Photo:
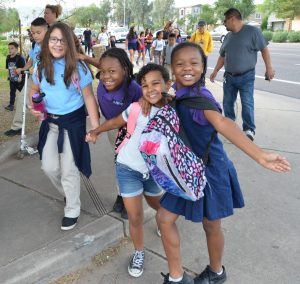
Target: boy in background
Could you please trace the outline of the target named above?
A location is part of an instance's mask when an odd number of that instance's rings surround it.
[[[171,80],[174,81],[173,78],[171,67],[171,55],[172,51],[177,44],[176,41],[176,34],[174,33],[170,33],[168,36],[168,43],[166,47],[164,49],[163,53],[163,57],[164,67],[168,70],[169,74]]]
[[[8,78],[10,85],[10,100],[9,105],[8,105],[4,108],[9,111],[13,111],[15,102],[16,95],[17,89],[20,93],[22,89],[24,84],[24,78],[21,74],[19,75],[15,72],[17,68],[22,68],[25,64],[25,60],[18,52],[19,45],[15,42],[10,42],[8,45],[8,49],[9,53],[6,59],[6,69],[8,69]]]
[[[48,29],[48,25],[44,18],[38,16],[31,24],[31,33],[33,38],[35,42],[34,46],[30,49],[29,54],[29,59],[25,65],[21,68],[17,68],[15,71],[19,76],[22,71],[26,71],[35,65],[38,60],[41,47],[44,37]],[[23,108],[24,92],[21,92],[17,99],[16,106],[16,110],[12,124],[10,129],[4,133],[7,136],[13,136],[21,134],[22,122],[22,112]],[[27,89],[29,90],[31,86],[31,77],[28,81]]]

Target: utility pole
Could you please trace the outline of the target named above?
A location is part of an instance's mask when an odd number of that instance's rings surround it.
[[[125,1],[127,0],[123,0],[124,8],[124,20],[123,25],[125,28],[125,16],[126,18],[125,11],[126,11],[125,6],[126,2]]]

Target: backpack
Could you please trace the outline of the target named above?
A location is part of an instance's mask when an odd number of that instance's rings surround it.
[[[132,104],[128,118],[127,125],[123,127],[120,128],[118,133],[117,136],[115,144],[115,160],[117,155],[121,149],[128,141],[131,137],[135,129],[138,116],[141,110],[141,105],[137,102],[132,103]]]
[[[210,147],[216,135],[216,130],[212,135],[210,141],[207,146],[204,156],[200,157],[192,151],[189,141],[181,124],[176,109],[177,104],[183,104],[188,107],[196,109],[220,111],[212,101],[204,97],[186,97],[175,100],[170,105],[166,105],[160,109],[152,119],[148,123],[141,136],[139,149],[146,163],[150,173],[156,183],[166,191],[172,194],[194,202],[204,196],[203,191],[206,185],[205,169],[208,159]]]

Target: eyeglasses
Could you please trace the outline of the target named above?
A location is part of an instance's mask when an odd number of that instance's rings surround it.
[[[50,37],[49,40],[49,42],[53,44],[57,44],[59,41],[61,45],[65,45],[66,44],[66,40],[62,38],[63,39],[61,39],[54,37]]]
[[[223,22],[223,24],[226,24],[227,21],[233,17],[232,15],[231,17],[225,18]]]

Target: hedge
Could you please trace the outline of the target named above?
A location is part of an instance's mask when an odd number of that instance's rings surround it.
[[[273,32],[269,31],[263,31],[263,33],[262,31],[263,35],[267,41],[271,41],[273,36]]]
[[[298,32],[291,32],[289,33],[287,38],[289,42],[300,42],[300,31],[296,31]]]
[[[273,34],[272,41],[274,42],[283,43],[281,42],[286,42],[288,37],[288,32],[276,32]]]

